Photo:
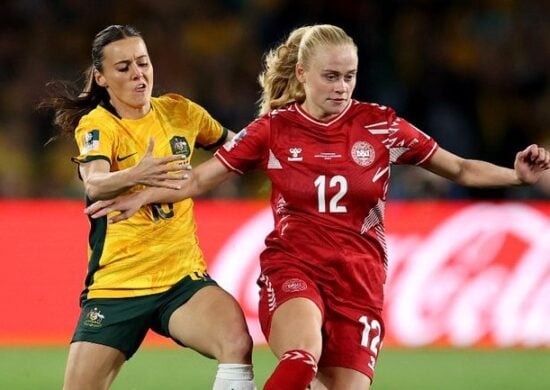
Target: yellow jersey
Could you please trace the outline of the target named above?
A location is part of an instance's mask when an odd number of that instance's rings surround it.
[[[140,296],[164,292],[187,275],[199,279],[206,271],[206,264],[199,246],[193,212],[193,203],[191,198],[177,203],[146,205],[127,220],[114,224],[107,224],[107,218],[90,219],[91,226],[88,251],[88,270],[82,298],[118,298]],[[137,164],[146,152],[149,140],[152,136],[155,142],[153,154],[157,158],[181,153],[187,160],[191,159],[195,145],[209,149],[223,143],[228,132],[200,106],[179,95],[166,95],[151,99],[151,111],[142,118],[136,120],[119,118],[112,108],[100,105],[82,117],[75,131],[75,138],[81,154],[73,159],[78,163],[84,163],[96,159],[104,159],[110,162],[112,171],[122,170]],[[137,186],[130,191],[138,191],[144,187]]]

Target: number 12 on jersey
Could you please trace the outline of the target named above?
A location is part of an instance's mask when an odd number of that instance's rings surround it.
[[[332,177],[327,181],[330,188],[338,187],[338,192],[331,197],[328,206],[328,213],[347,213],[347,207],[337,203],[344,197],[348,189],[346,177],[339,175],[337,175]],[[327,175],[319,175],[314,182],[317,189],[318,211],[321,213],[327,213],[326,194]]]
[[[364,315],[359,318],[359,322],[364,325],[361,342],[361,346],[369,348],[372,352],[374,356],[370,357],[369,367],[374,370],[374,368],[378,354],[379,347],[381,335],[381,325],[379,321],[375,319],[369,320],[367,316]],[[373,334],[371,336],[371,330]]]

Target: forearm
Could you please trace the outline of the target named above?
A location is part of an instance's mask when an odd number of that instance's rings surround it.
[[[518,177],[516,171],[513,169],[503,167],[487,162],[479,160],[465,159],[461,161],[461,166],[456,177],[449,177],[459,184],[468,187],[490,188],[512,186],[518,186],[523,184]]]
[[[139,193],[142,204],[161,203],[174,203],[188,198],[192,198],[205,193],[211,190],[226,180],[234,174],[226,169],[214,158],[201,165],[188,175],[189,178],[178,182],[181,188],[176,190],[172,189],[158,188],[147,188]]]
[[[85,184],[86,195],[92,200],[100,200],[111,199],[125,192],[137,184],[138,184],[132,172],[132,168],[128,168],[120,171],[112,172],[95,172],[86,177]]]

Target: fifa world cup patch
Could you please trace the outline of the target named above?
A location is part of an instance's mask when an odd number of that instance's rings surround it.
[[[85,154],[93,150],[99,150],[99,129],[95,129],[88,132],[84,135],[83,145],[83,149],[82,154]]]
[[[95,328],[98,328],[102,326],[102,321],[103,321],[105,317],[98,308],[94,307],[94,308],[90,310],[87,314],[85,319],[83,323],[86,327],[87,326]]]
[[[223,146],[226,151],[231,151],[238,143],[240,141],[245,137],[247,133],[246,128],[240,131],[234,136],[232,140],[224,144]]]

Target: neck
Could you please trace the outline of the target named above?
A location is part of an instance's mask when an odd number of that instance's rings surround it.
[[[144,117],[151,109],[151,105],[150,101],[146,104],[142,106],[134,107],[125,104],[121,104],[111,99],[109,102],[116,111],[119,117],[125,119],[139,119]]]

